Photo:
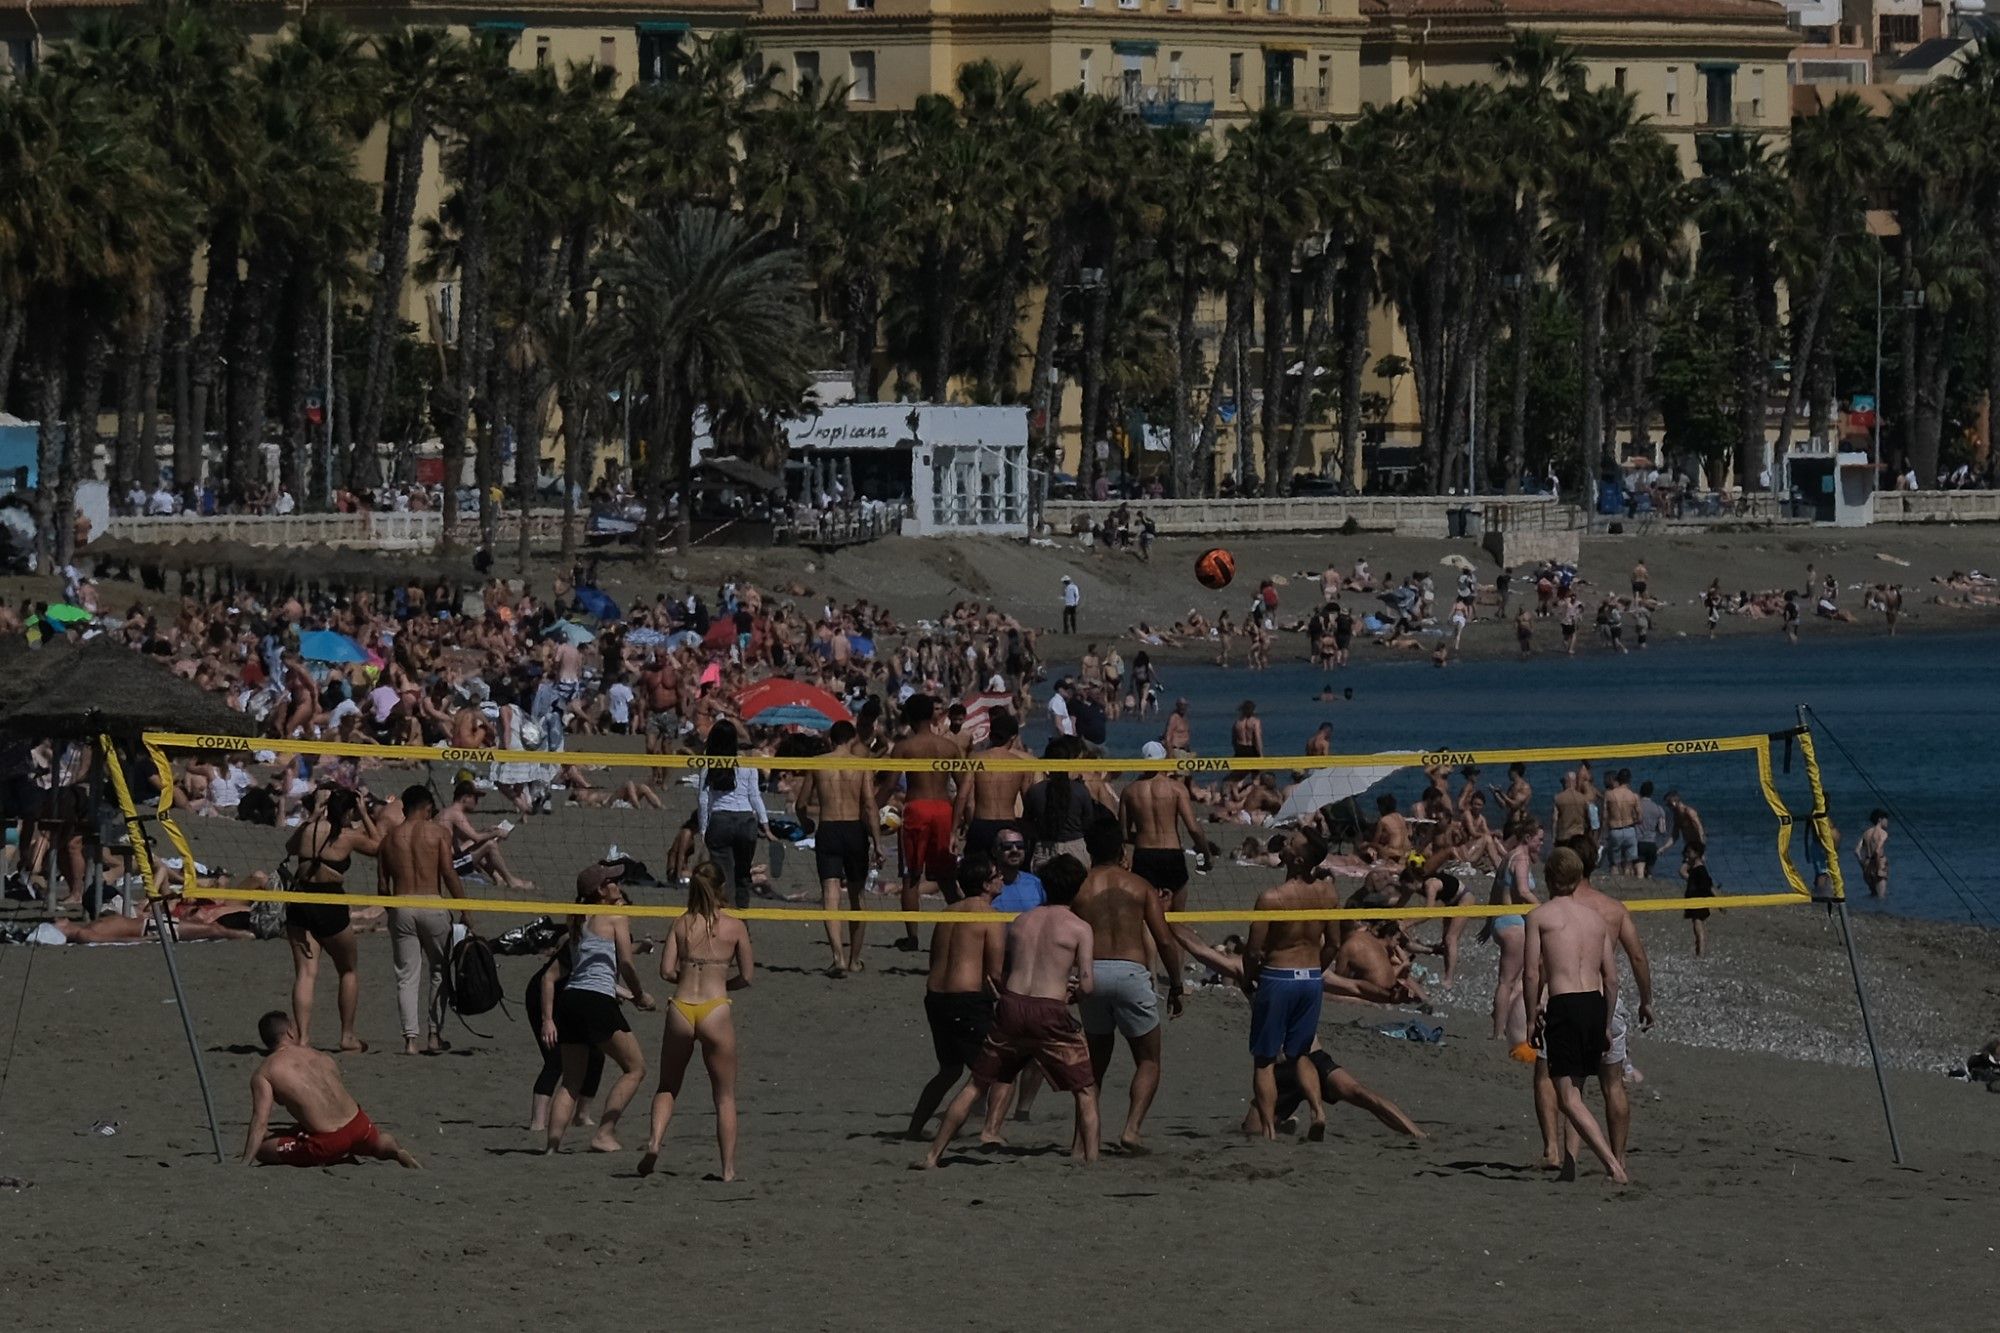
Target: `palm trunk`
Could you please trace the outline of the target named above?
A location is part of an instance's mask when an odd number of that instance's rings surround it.
[[[1835,261],[1830,253],[1823,258],[1815,274],[1805,307],[1800,316],[1792,350],[1790,381],[1785,403],[1780,418],[1773,452],[1776,457],[1783,458],[1788,450],[1796,416],[1802,404],[1807,387],[1808,372],[1815,359],[1819,323],[1831,287]],[[1817,427],[1817,422],[1808,422],[1808,438]]]
[[[113,443],[109,481],[113,505],[121,503],[134,484],[144,389],[143,366],[154,322],[148,299],[141,297],[129,323],[122,333],[118,356],[118,388],[117,427]]]
[[[281,278],[289,257],[289,247],[265,243],[252,254],[236,301],[227,370],[229,408],[225,439],[224,489],[232,498],[241,501],[255,477],[266,412],[266,377],[276,320],[276,299]]]
[[[150,493],[157,484],[159,477],[158,445],[159,439],[158,407],[163,365],[164,342],[168,312],[157,291],[145,343],[141,369],[139,444],[136,459],[136,481]]]
[[[1945,405],[1950,367],[1946,333],[1940,322],[1925,311],[1919,321],[1915,429],[1910,465],[1915,470],[1920,488],[1930,488],[1936,484]]]
[[[1210,381],[1207,403],[1197,450],[1196,466],[1203,496],[1214,494],[1215,488],[1214,463],[1223,390],[1235,378],[1240,347],[1241,331],[1249,316],[1249,308],[1254,295],[1254,261],[1246,250],[1241,254],[1225,299],[1225,321]],[[1239,429],[1242,414],[1238,412]]]
[[[447,426],[442,442],[445,475],[442,535],[447,548],[454,542],[458,517],[457,492],[462,477],[465,448],[473,428],[474,395],[484,368],[487,273],[486,183],[488,147],[485,136],[476,136],[466,147],[465,186],[461,235],[460,311],[456,373],[449,395]],[[490,479],[484,473],[485,459],[476,455],[475,470],[482,516],[490,506]],[[491,431],[481,429],[475,438],[475,448],[484,449]]]
[[[846,287],[845,342],[849,375],[857,402],[873,402],[875,395],[875,341],[880,299],[880,279],[873,268],[865,268],[850,279]]]
[[[209,263],[200,325],[189,351],[188,470],[175,479],[185,499],[194,501],[207,455],[205,443],[210,406],[226,332],[232,320],[240,283],[238,238],[233,226],[226,224],[218,228],[210,240]]]
[[[1290,428],[1281,461],[1283,477],[1289,479],[1298,468],[1307,432],[1316,365],[1329,335],[1333,300],[1335,262],[1330,247],[1322,257],[1309,291],[1311,317],[1299,355],[1303,367],[1296,390],[1292,396]],[[1272,494],[1282,494],[1282,489],[1274,488]]]
[[[306,400],[311,388],[321,337],[321,323],[303,272],[295,272],[288,286],[281,319],[284,341],[282,397],[284,427],[283,444],[279,452],[280,481],[299,502],[310,494],[312,487],[308,474],[314,453],[312,425],[306,414]]]
[[[1289,478],[1281,454],[1283,437],[1281,426],[1285,402],[1284,383],[1289,360],[1284,351],[1289,341],[1292,298],[1292,270],[1293,248],[1290,239],[1268,232],[1261,247],[1265,274],[1263,387],[1264,397],[1259,422],[1263,456],[1263,487],[1267,494],[1279,494]]]
[[[1527,275],[1523,273],[1521,282],[1515,293],[1513,319],[1513,352],[1510,391],[1510,415],[1508,425],[1504,492],[1510,495],[1519,493],[1526,466],[1525,419],[1529,394],[1529,359],[1533,335],[1533,288]]]
[[[1004,399],[1011,385],[1003,378],[1012,359],[1012,352],[1020,319],[1020,274],[1027,261],[1027,242],[1030,220],[1022,214],[1016,217],[1000,259],[998,283],[990,305],[988,337],[981,368],[980,383],[987,402],[998,402]]]
[[[167,281],[165,321],[162,333],[162,358],[172,378],[173,462],[176,489],[185,491],[189,478],[198,473],[201,455],[193,436],[191,345],[192,315],[192,261],[184,259]]]
[[[1173,498],[1187,498],[1192,494],[1194,475],[1194,423],[1190,396],[1200,363],[1200,349],[1195,327],[1201,284],[1192,256],[1182,255],[1177,285],[1177,306],[1172,338],[1173,369],[1170,471]]]
[[[97,424],[108,363],[108,342],[98,329],[90,328],[84,333],[76,404],[64,432],[64,447],[58,469],[54,536],[57,564],[66,565],[73,561],[76,545],[76,492],[82,478],[95,474],[95,457],[98,440]]]
[[[1341,326],[1342,350],[1340,392],[1340,466],[1343,480],[1353,486],[1360,452],[1363,411],[1360,401],[1368,351],[1368,315],[1372,304],[1373,244],[1365,240],[1350,245],[1344,262]]]
[[[1899,408],[1896,433],[1905,468],[1914,467],[1919,435],[1918,420],[1918,310],[1906,308],[1901,311],[1899,356],[1901,371],[1899,389]],[[1903,284],[1900,290],[1909,291],[1913,285],[1913,276],[1906,267],[1903,273]],[[1918,469],[1919,484],[1929,485],[1931,479]]]
[[[2000,412],[2000,237],[1989,234],[1987,251],[1988,259],[1984,308],[1986,335],[1984,367],[1985,408],[1986,416],[1984,441],[1987,452],[1987,466],[1991,467],[1994,457],[1995,418]]]
[[[62,468],[64,375],[62,317],[52,308],[49,319],[42,323],[34,359],[37,377],[37,479],[29,501],[36,528],[35,548],[37,571],[50,572],[56,550],[52,530],[57,514],[57,479]]]
[[[0,304],[0,406],[4,405],[11,395],[17,358],[25,323],[25,308],[18,303]]]
[[[392,135],[384,165],[381,226],[376,249],[383,262],[376,281],[363,348],[364,369],[355,438],[362,448],[371,448],[379,439],[388,392],[393,375],[393,331],[407,276],[409,237],[414,218],[419,180],[431,123],[429,108],[420,104],[411,108],[410,121],[401,134]]]
[[[589,438],[587,424],[583,421],[580,405],[586,391],[568,378],[557,383],[557,410],[560,415],[562,443],[562,528],[560,540],[560,552],[563,563],[567,566],[573,559],[576,547],[574,530],[576,513],[575,495],[580,481],[585,443]]]
[[[1601,447],[1604,437],[1602,396],[1605,287],[1605,263],[1597,228],[1586,225],[1583,233],[1580,292],[1581,419],[1579,429],[1579,443],[1582,450],[1599,449],[1598,470],[1600,474],[1616,465]]]
[[[1094,486],[1101,469],[1097,461],[1096,441],[1103,437],[1103,356],[1108,334],[1108,311],[1111,279],[1107,268],[1104,279],[1087,290],[1083,323],[1083,357],[1081,369],[1081,451],[1078,474],[1087,480],[1094,495]]]
[[[1060,403],[1054,393],[1053,376],[1054,360],[1062,324],[1063,293],[1080,263],[1082,248],[1071,228],[1058,224],[1051,252],[1051,261],[1044,286],[1044,302],[1036,338],[1031,390],[1032,419],[1041,421],[1041,437],[1035,450],[1041,461],[1035,508],[1037,519],[1041,513],[1049,477],[1059,464],[1059,423]]]

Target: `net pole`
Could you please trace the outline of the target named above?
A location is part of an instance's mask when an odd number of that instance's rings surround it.
[[[1894,1164],[1901,1166],[1904,1162],[1882,1059],[1872,1024],[1868,995],[1855,944],[1842,881],[1837,866],[1830,874],[1831,896],[1826,900],[1837,918],[1849,963],[1865,1038],[1869,1050]],[[1806,708],[1802,703],[1798,708],[1801,748],[1811,792],[1814,826],[1824,835],[1828,821],[1825,795],[1806,722]],[[1829,850],[1829,859],[1838,854]]]
[[[172,924],[162,897],[155,892],[157,883],[143,825],[110,735],[100,735],[99,740],[118,805],[127,823],[135,862],[148,895],[150,908],[192,1060],[210,1132],[213,1152],[218,1166],[225,1160],[211,1088],[206,1073],[199,1040],[177,963],[172,936]],[[192,874],[192,861],[186,861],[186,869]]]

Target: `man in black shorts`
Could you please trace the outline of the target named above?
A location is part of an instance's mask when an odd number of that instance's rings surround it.
[[[1181,836],[1183,830],[1193,839],[1197,851],[1213,854],[1192,813],[1192,801],[1184,782],[1169,772],[1155,772],[1130,782],[1121,798],[1121,819],[1127,840],[1133,844],[1131,869],[1169,901],[1169,910],[1182,911],[1189,876]],[[1145,759],[1158,761],[1167,759],[1166,747],[1159,741],[1148,742],[1141,753]]]
[[[1427,1137],[1421,1129],[1391,1101],[1363,1085],[1336,1063],[1315,1038],[1307,1056],[1321,1079],[1322,1103],[1344,1102],[1368,1111],[1389,1128],[1414,1139]],[[1299,1085],[1295,1062],[1279,1061],[1276,1065],[1278,1094],[1273,1124],[1281,1127],[1291,1120],[1305,1100],[1305,1094]],[[1246,1115],[1244,1133],[1255,1135],[1254,1110]]]
[[[809,771],[798,793],[796,807],[802,812],[810,808],[815,813],[814,846],[817,877],[822,885],[824,909],[830,912],[839,909],[843,886],[850,910],[860,910],[871,870],[882,863],[873,795],[874,773],[859,767]],[[825,924],[832,957],[827,974],[836,978],[862,968],[864,922],[841,923],[830,919]],[[866,750],[858,744],[855,723],[844,720],[834,723],[828,734],[831,757],[867,758]]]
[[[1527,915],[1524,982],[1527,1011],[1540,1014],[1536,1024],[1561,1109],[1569,1123],[1565,1133],[1560,1178],[1575,1180],[1575,1144],[1579,1135],[1603,1162],[1614,1181],[1628,1183],[1625,1169],[1583,1098],[1585,1081],[1598,1075],[1611,1042],[1611,1016],[1615,1010],[1618,978],[1614,957],[1615,936],[1600,915],[1573,896],[1585,873],[1581,859],[1569,848],[1557,848],[1544,868],[1549,899]]]
[[[929,1119],[983,1045],[994,1014],[994,994],[1005,968],[1005,924],[1001,922],[953,922],[953,914],[992,911],[993,896],[1001,887],[1001,871],[984,855],[964,858],[955,876],[961,898],[946,909],[933,931],[924,1005],[938,1070],[922,1090],[912,1114],[907,1137],[924,1140]],[[991,1097],[983,1143],[998,1141],[998,1112],[1004,1105],[1004,1097]]]

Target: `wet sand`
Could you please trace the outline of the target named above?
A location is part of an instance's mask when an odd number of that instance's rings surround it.
[[[363,1329],[458,1317],[501,1325],[650,1318],[674,1327],[1072,1327],[1113,1320],[1179,1327],[1228,1318],[1366,1319],[1371,1326],[1524,1328],[1609,1308],[1622,1328],[1922,1327],[1966,1320],[2000,1241],[2000,1099],[1918,1068],[1992,1000],[1993,936],[1877,918],[1858,923],[1883,1030],[1900,1066],[1891,1079],[1908,1164],[1892,1167],[1858,1031],[1837,939],[1814,908],[1719,917],[1714,957],[1692,961],[1678,917],[1645,921],[1660,978],[1661,1027],[1633,1047],[1647,1080],[1636,1092],[1630,1189],[1613,1188],[1592,1164],[1573,1186],[1542,1175],[1525,1071],[1483,1035],[1494,951],[1472,945],[1441,1048],[1376,1035],[1408,1014],[1329,1002],[1321,1034],[1336,1058],[1415,1117],[1432,1139],[1412,1146],[1350,1107],[1334,1111],[1326,1144],[1244,1142],[1237,1132],[1248,1085],[1247,1004],[1231,990],[1199,990],[1168,1032],[1165,1083],[1148,1125],[1153,1156],[1071,1166],[1067,1101],[1045,1093],[1007,1151],[982,1152],[965,1136],[939,1173],[910,1172],[918,1148],[900,1138],[916,1091],[932,1071],[915,956],[871,945],[869,972],[836,983],[816,974],[825,950],[818,926],[758,923],[758,984],[736,999],[743,1054],[741,1181],[718,1184],[705,1078],[693,1071],[657,1178],[635,1177],[650,1079],[623,1130],[626,1153],[540,1158],[524,1125],[537,1058],[518,1001],[534,960],[501,959],[513,1014],[486,1014],[442,1057],[399,1056],[386,936],[364,935],[361,1030],[376,1051],[342,1059],[349,1085],[368,1112],[425,1160],[422,1174],[380,1164],[319,1170],[238,1167],[257,1014],[288,1002],[289,960],[281,942],[180,947],[231,1164],[216,1167],[158,947],[0,949],[0,1014],[25,990],[18,1047],[0,1107],[0,1172],[34,1184],[0,1192],[0,1293],[21,1329],[120,1327],[142,1306],[160,1330],[250,1322]],[[1107,1127],[1122,1123],[1129,1063],[1118,1055],[1105,1105]],[[1715,1048],[1718,1044],[1789,1048],[1810,1033],[1822,1060]],[[663,1019],[628,1010],[651,1060]],[[318,1024],[332,1035],[332,981],[322,978]]]

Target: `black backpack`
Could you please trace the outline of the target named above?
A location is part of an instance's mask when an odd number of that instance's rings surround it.
[[[486,1013],[503,1003],[504,995],[492,947],[483,938],[469,934],[451,949],[445,976],[438,997],[440,1028],[444,1011],[457,1011],[463,1024],[465,1017]],[[486,1036],[465,1024],[468,1030],[479,1036]]]

